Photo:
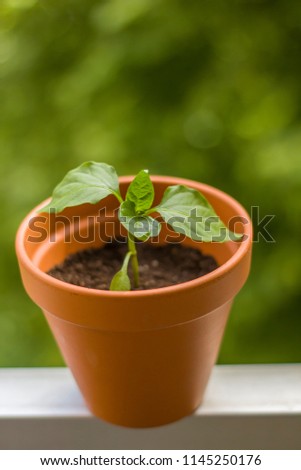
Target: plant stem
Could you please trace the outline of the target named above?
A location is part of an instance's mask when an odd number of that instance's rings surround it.
[[[118,192],[113,192],[113,195],[117,198],[120,203],[124,202],[123,201],[122,197],[121,196]]]
[[[134,280],[134,285],[136,288],[139,287],[139,268],[137,254],[135,243],[135,242],[130,233],[128,235],[128,249],[132,254],[132,260],[131,258],[133,272]]]
[[[128,265],[130,259],[133,254],[130,250],[129,252],[127,252],[126,256],[123,263],[121,270],[127,273]]]

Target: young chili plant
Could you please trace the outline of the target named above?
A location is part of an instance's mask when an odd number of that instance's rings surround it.
[[[161,228],[162,221],[166,222],[173,231],[182,234],[196,241],[211,242],[225,242],[231,240],[239,240],[242,236],[230,231],[224,224],[205,197],[198,191],[183,185],[175,185],[167,187],[159,205],[153,206],[154,196],[154,188],[147,169],[140,171],[130,184],[124,200],[120,194],[118,176],[114,168],[108,164],[95,162],[87,162],[68,172],[61,182],[54,189],[50,203],[40,211],[47,212],[51,210],[55,213],[61,212],[66,208],[80,205],[85,203],[96,204],[111,194],[115,196],[119,203],[118,218],[127,231],[127,240],[128,250],[121,268],[114,276],[111,282],[110,290],[119,291],[127,291],[131,289],[131,283],[128,273],[128,267],[130,260],[132,264],[134,286],[139,288],[139,267],[135,240],[145,241],[159,235]],[[160,213],[161,219],[153,217],[153,213]]]

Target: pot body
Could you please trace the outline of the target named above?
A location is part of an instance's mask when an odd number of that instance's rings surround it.
[[[97,416],[115,424],[132,427],[145,427],[161,425],[174,421],[191,413],[200,404],[213,366],[216,360],[233,298],[245,282],[248,275],[250,264],[252,228],[248,215],[237,202],[217,189],[191,181],[165,177],[154,177],[153,181],[158,202],[167,186],[174,184],[185,184],[199,190],[206,195],[226,224],[235,216],[240,232],[245,234],[243,242],[214,243],[208,244],[182,239],[182,243],[194,246],[214,255],[220,264],[218,269],[204,277],[175,286],[147,291],[125,292],[98,291],[74,286],[54,279],[44,273],[70,253],[89,247],[101,246],[106,240],[123,232],[115,215],[116,202],[111,196],[97,206],[86,205],[65,210],[60,216],[69,221],[62,229],[63,218],[56,224],[51,223],[50,216],[37,218],[37,208],[22,222],[17,237],[17,251],[23,283],[29,295],[42,309],[63,355],[74,376],[90,410]],[[157,242],[164,243],[170,234],[165,225]],[[131,177],[121,178],[121,192],[125,193]],[[37,237],[37,227],[40,232],[45,229],[43,236]],[[92,237],[88,234],[89,228],[93,228]]]
[[[91,329],[66,322],[48,312],[44,312],[50,326],[66,362],[70,368],[89,407],[94,415],[116,424],[133,427],[145,427],[156,426],[174,421],[191,413],[200,404],[213,365],[214,365],[230,308],[229,303],[208,314],[189,322],[161,329],[125,332],[114,332]]]

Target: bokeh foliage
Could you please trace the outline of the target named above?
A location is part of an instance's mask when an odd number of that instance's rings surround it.
[[[42,316],[23,291],[14,254],[14,234],[21,219],[33,206],[47,197],[66,171],[86,160],[92,159],[113,164],[120,174],[136,173],[142,168],[149,168],[152,173],[175,175],[195,179],[220,187],[241,201],[249,211],[252,206],[259,206],[261,216],[275,213],[276,217],[269,227],[277,243],[267,244],[262,239],[254,245],[253,269],[250,279],[236,300],[221,351],[220,361],[229,363],[301,361],[300,334],[301,325],[300,306],[301,251],[300,234],[301,188],[301,79],[301,2],[281,0],[116,0],[2,0],[0,7],[0,119],[2,223],[1,231],[0,312],[0,366],[60,365],[62,361]]]

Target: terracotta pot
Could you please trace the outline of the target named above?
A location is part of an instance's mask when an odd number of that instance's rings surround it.
[[[200,278],[174,286],[144,291],[114,292],[89,289],[62,282],[44,273],[72,252],[103,244],[114,230],[121,230],[117,219],[113,215],[118,202],[111,196],[97,205],[86,204],[79,207],[66,209],[62,214],[70,223],[67,233],[61,219],[54,225],[48,216],[34,219],[45,201],[28,215],[20,226],[17,236],[16,247],[23,283],[28,294],[43,311],[66,362],[70,368],[90,410],[97,416],[115,424],[132,427],[146,427],[160,425],[174,421],[191,413],[200,405],[211,370],[215,362],[233,299],[246,281],[250,268],[252,228],[250,218],[241,205],[228,195],[212,187],[192,181],[177,178],[156,176],[152,178],[158,203],[166,187],[175,184],[184,184],[203,192],[226,224],[233,217],[239,217],[240,232],[246,234],[242,242],[212,243],[196,243],[186,239],[181,242],[200,248],[214,255],[221,266],[215,271]],[[123,195],[132,178],[123,176],[120,180]],[[98,229],[96,237],[90,234],[85,243],[79,239],[79,232],[83,238],[92,229]],[[47,229],[47,235],[38,240],[34,226],[40,230]],[[159,236],[161,244],[168,233],[166,225]],[[99,209],[106,207],[106,214],[96,218]],[[111,224],[104,224],[108,217],[112,218]],[[78,224],[74,219],[75,215],[81,216]]]

